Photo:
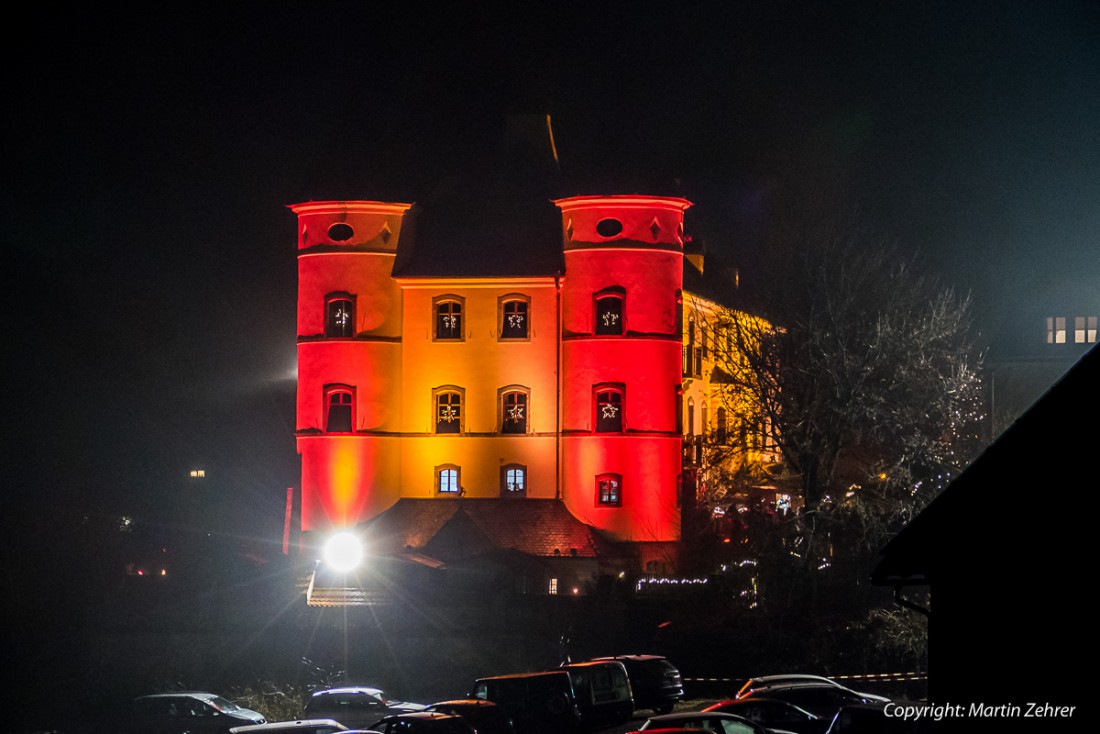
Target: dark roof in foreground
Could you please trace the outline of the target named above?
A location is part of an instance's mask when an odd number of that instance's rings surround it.
[[[419,499],[403,498],[368,524],[366,532],[368,542],[375,552],[393,555],[405,553],[410,547],[414,550],[427,549],[432,556],[453,555],[471,555],[485,551],[487,546],[515,550],[534,556],[555,556],[555,549],[563,556],[569,557],[571,549],[576,549],[576,557],[593,558],[598,555],[600,541],[593,529],[573,516],[561,501],[550,499],[481,498],[443,499]],[[447,543],[446,552],[439,553],[440,535],[447,528],[460,530],[459,536],[471,538],[466,550],[456,548],[453,542]]]
[[[890,586],[935,583],[938,578],[965,576],[977,581],[990,575],[993,568],[1001,575],[1024,555],[1038,553],[1062,563],[1078,562],[1083,533],[1089,533],[1084,505],[1100,486],[1096,457],[1100,442],[1100,348],[1094,347],[1056,384],[884,547],[882,559],[872,574],[872,583]]]

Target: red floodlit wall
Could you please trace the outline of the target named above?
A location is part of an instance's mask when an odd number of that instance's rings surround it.
[[[562,210],[566,274],[562,291],[563,433],[563,499],[573,514],[623,541],[667,541],[680,539],[680,505],[681,437],[676,429],[682,356],[679,318],[682,275],[683,212],[691,203],[679,198],[620,196],[616,197],[576,197],[555,202]],[[622,390],[622,432],[597,433],[595,393],[599,386],[613,386]],[[621,334],[597,334],[596,297],[614,293],[622,298]],[[621,476],[621,498],[617,505],[600,504],[597,478],[609,474]]]
[[[289,207],[298,215],[298,382],[297,411],[298,449],[302,459],[302,529],[306,531],[344,527],[369,519],[395,502],[399,495],[399,444],[385,433],[400,429],[402,292],[391,276],[405,211],[410,205],[379,202],[310,202]],[[353,393],[352,432],[326,433],[326,391],[335,385],[348,388]],[[336,294],[353,302],[350,333],[342,337],[325,336],[326,300]]]

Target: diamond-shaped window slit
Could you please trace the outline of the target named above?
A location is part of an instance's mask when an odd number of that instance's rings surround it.
[[[571,218],[568,222],[566,230],[567,237],[570,242],[573,238],[573,230],[574,232],[573,225]]]
[[[383,244],[388,244],[392,236],[392,232],[388,226],[388,223],[382,225],[383,226],[379,234],[380,239],[382,240]]]
[[[658,236],[662,229],[656,217],[655,217],[648,228],[655,240]]]

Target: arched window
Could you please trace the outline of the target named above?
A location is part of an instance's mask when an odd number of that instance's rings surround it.
[[[463,432],[463,396],[460,389],[450,388],[440,388],[434,391],[435,429],[436,434],[457,434]]]
[[[508,388],[501,391],[500,406],[500,432],[508,434],[527,434],[529,421],[529,391],[525,389],[514,389]]]
[[[443,495],[460,495],[462,492],[460,481],[460,467],[453,464],[445,464],[436,467],[435,472],[436,476],[436,480],[435,484],[437,493]]]
[[[688,398],[686,411],[687,413],[687,436],[695,436],[695,407],[693,398]]]
[[[596,502],[597,506],[609,507],[620,507],[622,503],[622,478],[620,474],[608,473],[596,476]]]
[[[325,308],[325,336],[332,338],[343,338],[355,336],[355,307],[353,298],[347,293],[335,293],[326,297]]]
[[[501,299],[500,310],[499,340],[527,340],[529,336],[529,299],[524,296],[506,296]]]
[[[354,392],[352,388],[347,386],[333,386],[325,388],[326,415],[325,430],[330,433],[345,433],[353,431],[354,421]]]
[[[717,420],[717,439],[718,443],[724,445],[727,441],[728,435],[727,410],[723,407],[719,407],[716,414]]]
[[[595,316],[594,333],[598,335],[622,335],[624,331],[624,324],[625,312],[624,306],[625,294],[620,288],[613,291],[607,291],[596,294],[595,299]]]
[[[438,298],[434,300],[435,322],[435,340],[460,341],[464,340],[463,321],[463,301],[460,297],[448,296]]]
[[[624,422],[625,396],[624,386],[618,385],[602,385],[594,388],[594,406],[595,410],[594,423],[596,432],[619,433],[623,431]]]
[[[501,495],[505,497],[525,497],[527,492],[527,467],[519,464],[507,464],[501,468]]]
[[[709,414],[707,402],[701,404],[700,415],[700,435],[707,436],[709,432]]]

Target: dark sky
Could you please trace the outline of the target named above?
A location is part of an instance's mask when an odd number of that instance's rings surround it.
[[[1064,274],[1100,274],[1100,4],[1082,2],[745,3],[513,3],[509,12],[466,4],[444,12],[430,4],[272,4],[212,9],[34,8],[31,20],[8,24],[4,308],[7,323],[5,465],[9,496],[45,499],[63,507],[154,512],[195,464],[207,467],[214,486],[252,519],[278,521],[284,487],[297,482],[293,435],[295,222],[284,205],[306,199],[351,198],[409,200],[494,147],[508,112],[549,112],[565,170],[603,170],[645,189],[647,172],[677,178],[695,204],[688,226],[728,260],[748,259],[784,187],[827,181],[846,190],[877,223],[976,300],[982,329],[990,333],[1021,292],[1046,288]]]

